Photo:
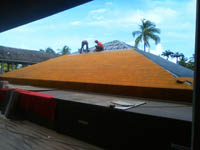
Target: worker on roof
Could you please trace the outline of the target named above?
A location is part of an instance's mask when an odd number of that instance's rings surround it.
[[[94,47],[96,47],[95,51],[103,51],[104,50],[104,46],[100,41],[96,40],[95,39],[95,43],[98,44]]]
[[[88,49],[88,41],[87,40],[83,40],[81,44],[80,54],[84,51],[84,47],[86,44],[86,48],[85,52],[88,53],[89,52]]]

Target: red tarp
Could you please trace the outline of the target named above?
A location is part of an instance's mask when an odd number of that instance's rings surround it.
[[[34,92],[17,89],[16,91],[19,93],[20,93],[19,98],[19,104],[21,108],[28,112],[33,112],[43,117],[45,117],[50,120],[54,120],[55,118],[55,113],[57,101],[52,99],[55,96],[53,95],[46,94],[44,93]]]

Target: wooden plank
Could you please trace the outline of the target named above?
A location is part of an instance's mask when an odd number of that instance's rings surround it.
[[[40,150],[70,150],[75,150],[73,149],[80,150],[101,150],[101,148],[88,144],[74,138],[67,136],[59,134],[58,133],[54,131],[40,126],[27,121],[14,121],[6,119],[4,116],[0,115],[0,147],[1,149],[12,150],[20,150],[22,149],[31,150],[35,149]]]

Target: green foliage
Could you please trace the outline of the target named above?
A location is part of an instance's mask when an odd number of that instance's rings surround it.
[[[180,58],[181,58],[177,63],[180,65],[192,70],[194,70],[194,54],[193,57],[190,57],[189,61],[185,56],[184,58],[184,56],[181,52],[180,56],[181,54]]]
[[[189,62],[191,61],[188,62],[186,67],[192,70],[194,70],[194,62]]]
[[[182,62],[185,58],[184,54],[177,52],[173,54],[172,57],[172,58],[176,58],[176,63],[178,63],[180,57],[182,60],[181,60]]]
[[[187,61],[188,59],[183,56],[179,61],[177,61],[178,64],[182,66],[187,67]],[[180,57],[180,56],[179,55],[179,57]]]
[[[174,54],[174,53],[169,50],[165,50],[161,55],[167,57],[167,61],[168,59],[168,58]]]
[[[42,49],[38,50],[41,52],[45,52],[46,51]]]
[[[71,52],[70,53],[71,49],[66,45],[62,48],[61,53],[63,55],[70,54]]]
[[[174,54],[173,52],[169,50],[165,50],[161,55],[166,57],[168,61],[168,59],[169,57],[176,58],[176,63],[180,65],[189,69],[194,70],[194,55],[188,59],[188,58],[185,57],[183,53],[175,52]]]
[[[193,56],[189,58],[189,61],[188,59],[186,67],[192,70],[194,70],[195,65],[194,62],[194,53]]]
[[[141,22],[143,24],[139,25],[139,30],[132,33],[132,34],[134,38],[137,34],[138,35],[135,40],[135,46],[138,47],[139,43],[143,41],[144,43],[144,51],[146,51],[146,47],[150,47],[149,40],[151,39],[155,41],[155,44],[158,44],[160,41],[160,37],[156,34],[160,34],[160,29],[155,27],[157,26],[156,25],[150,21],[148,20],[142,19]]]
[[[12,69],[17,69],[17,65],[14,64],[13,66],[10,64],[5,63],[1,63],[0,66],[4,67],[3,68],[3,70],[2,68],[3,72],[8,72],[14,70]]]
[[[52,48],[48,47],[45,51],[47,53],[52,54],[56,54],[54,50]]]
[[[43,49],[38,50],[41,52],[52,54],[56,54],[56,52],[51,48],[50,47],[46,48],[45,50]]]
[[[52,54],[60,54],[62,55],[71,54],[70,50],[71,52],[71,49],[66,45],[61,49],[56,50],[59,52],[57,53],[53,50],[53,49],[49,47],[44,50],[42,49],[38,50],[41,52]]]

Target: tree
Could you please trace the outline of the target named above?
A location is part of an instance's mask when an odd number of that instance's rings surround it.
[[[62,48],[61,53],[63,55],[70,54],[71,49],[66,45]]]
[[[189,60],[187,64],[187,68],[194,70],[194,59],[195,57],[193,53],[193,56],[189,58]]]
[[[139,30],[132,33],[132,34],[134,38],[137,34],[138,35],[135,40],[135,46],[138,47],[139,43],[143,41],[144,45],[144,51],[146,51],[146,47],[150,47],[149,40],[150,39],[154,40],[156,45],[160,42],[160,37],[156,34],[160,34],[160,29],[155,27],[157,26],[156,25],[150,21],[148,20],[143,19],[141,20],[142,24],[140,25],[139,26]]]
[[[192,57],[189,58],[189,61],[194,62],[195,56],[195,54],[193,54]]]
[[[164,51],[161,55],[167,57],[167,61],[168,59],[168,58],[174,54],[174,53],[169,50]]]
[[[194,54],[192,58],[191,56],[189,59],[184,56],[184,54],[180,53],[178,53],[177,56],[179,56],[180,60],[177,60],[177,63],[182,66],[192,70],[194,70]]]
[[[172,57],[175,58],[176,58],[176,63],[178,63],[178,60],[181,56],[182,60],[184,58],[184,54],[177,52],[173,54]]]
[[[188,62],[187,64],[188,59],[182,54],[182,57],[181,54],[179,55],[181,58],[177,63],[180,65],[188,68]]]
[[[48,47],[45,51],[47,53],[51,54],[55,54],[55,52],[52,48]]]
[[[41,52],[45,52],[46,51],[42,49],[38,50]]]

